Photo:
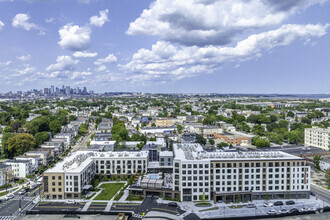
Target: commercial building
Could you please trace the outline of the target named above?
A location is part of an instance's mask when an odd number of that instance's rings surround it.
[[[99,174],[109,176],[113,175],[120,176],[129,176],[138,173],[143,173],[147,171],[148,156],[148,152],[144,151],[138,152],[103,152],[83,151],[79,151],[66,158],[62,161],[52,168],[44,172],[43,177],[43,184],[45,197],[51,199],[70,199],[72,198],[77,199],[81,197],[85,189],[89,188],[91,182],[95,175]]]
[[[180,191],[180,197],[182,201],[198,201],[203,197],[208,200],[228,202],[249,201],[257,199],[262,199],[299,198],[308,198],[310,191],[310,168],[302,158],[278,151],[279,152],[205,152],[200,144],[174,144],[174,191]]]
[[[330,148],[330,127],[326,129],[324,128],[314,127],[312,128],[306,128],[305,131],[305,145],[308,146],[312,146],[324,149],[325,150],[329,150]]]
[[[233,132],[231,133],[214,133],[214,138],[219,140],[220,142],[224,142],[230,145],[237,146],[244,144],[249,144],[250,142],[250,137],[247,136],[239,133],[235,133]]]

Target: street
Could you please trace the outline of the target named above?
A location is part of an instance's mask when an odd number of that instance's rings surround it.
[[[34,205],[32,202],[39,194],[41,191],[41,186],[38,187],[32,190],[30,190],[24,195],[19,195],[18,192],[14,193],[14,198],[7,200],[2,200],[0,204],[0,220],[3,219],[12,219],[16,216],[18,216],[22,214],[25,210],[31,209]],[[21,207],[21,211],[19,211],[19,207]]]
[[[315,187],[312,183],[311,185],[311,190],[314,194],[315,192],[315,196],[320,199],[324,200],[325,202],[330,203],[330,192],[326,190],[316,186]]]
[[[87,144],[90,140],[90,136],[91,138],[92,134],[94,134],[96,130],[95,129],[95,124],[93,123],[92,122],[89,126],[88,131],[89,131],[87,136],[82,136],[72,148],[72,151],[80,151],[87,150]]]

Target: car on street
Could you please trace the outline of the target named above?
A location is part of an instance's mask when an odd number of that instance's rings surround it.
[[[287,209],[281,209],[280,212],[281,214],[285,214],[289,212]]]
[[[24,189],[21,190],[17,193],[20,195],[24,195],[27,191]]]
[[[265,207],[272,207],[274,205],[272,203],[266,202],[262,205]]]
[[[274,201],[274,206],[282,206],[283,204],[283,202],[281,201],[276,201],[275,203]]]
[[[8,194],[5,196],[5,200],[8,200],[14,198],[14,195],[12,194]]]
[[[296,208],[294,208],[290,210],[290,213],[299,213],[299,210]]]
[[[177,207],[179,205],[175,202],[169,202],[168,205],[169,206]]]
[[[311,195],[314,196],[315,196],[315,193],[311,192]]]
[[[302,213],[303,212],[311,211],[311,209],[307,207],[303,207],[300,209]]]
[[[75,201],[73,200],[66,200],[65,203],[68,204],[75,204]]]
[[[256,205],[252,203],[251,203],[247,205],[246,208],[256,208]]]
[[[272,209],[270,210],[268,210],[267,213],[269,215],[273,215],[277,214],[276,210]]]
[[[286,205],[294,205],[296,203],[292,200],[288,201],[286,201]]]

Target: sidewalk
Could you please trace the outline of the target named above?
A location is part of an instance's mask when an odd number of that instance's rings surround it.
[[[171,219],[176,220],[181,219],[179,220],[184,219],[180,216],[175,215],[162,212],[152,211],[148,212],[145,216],[145,218],[152,219],[163,219],[161,218],[167,219]]]

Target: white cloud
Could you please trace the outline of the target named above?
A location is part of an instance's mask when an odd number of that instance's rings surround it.
[[[16,15],[13,19],[12,23],[13,27],[20,28],[22,28],[28,31],[34,29],[40,29],[37,25],[31,22],[29,22],[30,18],[31,17],[27,14],[21,13],[17,14]]]
[[[103,26],[105,22],[109,21],[108,18],[108,11],[109,13],[108,9],[106,9],[99,12],[99,14],[101,16],[92,16],[90,19],[90,24],[94,26],[101,27]]]
[[[269,51],[275,47],[280,46],[288,45],[295,41],[301,40],[305,41],[314,37],[320,37],[326,34],[326,31],[329,25],[295,25],[290,24],[283,25],[278,29],[251,35],[244,40],[238,42],[235,47],[225,46],[206,46],[202,47],[194,46],[174,46],[169,42],[160,41],[153,45],[151,50],[141,49],[133,55],[132,60],[125,65],[119,65],[120,68],[132,75],[128,78],[133,82],[138,82],[142,80],[178,80],[187,77],[189,77],[204,73],[211,73],[215,70],[220,68],[222,64],[229,62],[240,62],[256,58],[261,56],[262,52]]]
[[[11,61],[8,61],[4,62],[0,62],[0,66],[8,66],[13,62]]]
[[[26,55],[18,56],[17,55],[16,59],[24,62],[27,61],[29,61],[31,59],[31,55],[29,54]]]
[[[33,67],[27,66],[29,67],[27,67],[25,69],[17,71],[19,72],[13,75],[14,76],[20,76],[29,74],[34,72],[36,69]]]
[[[55,20],[52,16],[51,18],[46,18],[45,21],[47,23],[54,23],[54,19]]]
[[[50,65],[45,69],[48,71],[54,71],[52,72],[60,71],[58,72],[65,71],[73,71],[75,69],[75,65],[79,63],[79,61],[77,60],[72,59],[70,56],[58,56],[56,62],[56,64],[52,64]]]
[[[88,4],[90,3],[90,0],[76,0],[81,3]]]
[[[149,9],[144,10],[140,16],[133,22],[131,22],[129,28],[126,33],[130,35],[152,35],[157,36],[163,41],[168,41],[188,46],[225,45],[234,42],[235,38],[250,31],[267,28],[273,28],[280,24],[291,15],[296,13],[316,3],[322,3],[328,0],[248,0],[250,1],[242,0],[191,0],[187,1],[177,0],[156,0],[151,4]]]
[[[62,48],[74,51],[82,51],[88,49],[90,40],[91,29],[89,27],[85,27],[85,26],[81,27],[77,25],[73,25],[70,23],[64,26],[59,30],[60,40],[58,43]]]
[[[2,30],[5,25],[0,19],[0,31],[2,31]]]
[[[104,65],[100,65],[99,67],[95,69],[97,72],[101,72],[106,70],[108,68]]]
[[[72,55],[75,57],[79,57],[88,58],[95,57],[99,54],[98,53],[94,52],[87,52],[77,51]]]
[[[85,71],[81,72],[76,71],[74,72],[73,73],[71,77],[71,79],[86,79],[85,75],[86,76],[88,76],[92,75],[92,72],[88,71]]]
[[[117,58],[114,54],[110,54],[106,57],[101,59],[99,59],[94,62],[95,65],[101,65],[105,63],[112,63],[117,62]]]

